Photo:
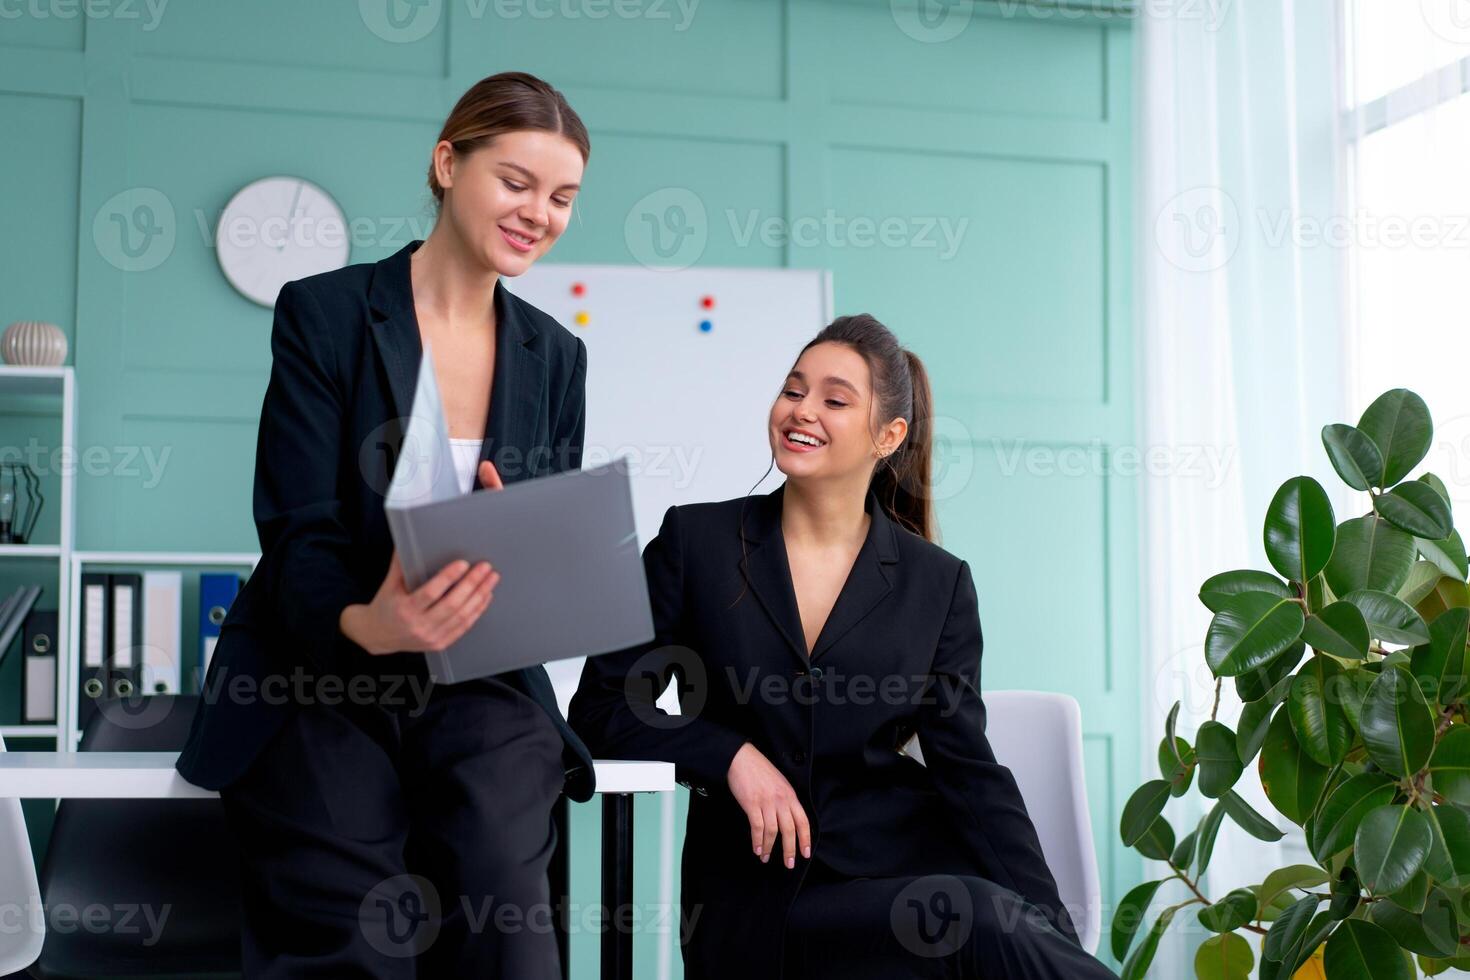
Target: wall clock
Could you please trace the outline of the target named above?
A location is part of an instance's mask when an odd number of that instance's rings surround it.
[[[351,250],[348,229],[342,210],[325,190],[305,179],[288,176],[273,176],[255,180],[237,191],[226,205],[216,230],[216,252],[222,271],[233,287],[248,299],[272,309],[281,288],[286,282],[345,266]]]

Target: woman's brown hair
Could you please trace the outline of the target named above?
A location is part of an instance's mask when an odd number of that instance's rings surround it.
[[[489,76],[472,85],[460,98],[448,116],[435,143],[448,140],[457,156],[467,155],[486,145],[504,133],[527,130],[548,132],[564,136],[575,145],[586,163],[590,155],[590,140],[585,126],[560,91],[536,76],[524,72],[510,71]],[[444,190],[438,181],[432,158],[428,170],[428,185],[436,201],[436,207],[442,207]]]

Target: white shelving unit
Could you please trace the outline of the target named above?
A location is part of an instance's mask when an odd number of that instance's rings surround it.
[[[55,738],[57,751],[74,753],[81,734],[77,727],[78,705],[80,607],[72,599],[79,594],[82,571],[88,565],[145,566],[205,569],[210,568],[253,570],[261,555],[255,552],[90,551],[75,549],[75,466],[78,458],[76,392],[73,366],[39,367],[0,365],[0,396],[53,396],[58,400],[61,423],[59,457],[65,463],[60,473],[59,542],[52,544],[0,544],[0,559],[49,561],[55,564],[56,584],[46,588],[39,602],[49,609],[48,596],[54,595],[58,612],[57,641],[57,707],[55,723],[0,725],[0,738]]]
[[[74,545],[75,519],[75,468],[78,454],[76,444],[76,396],[74,370],[71,366],[43,367],[0,365],[0,396],[50,396],[58,399],[61,422],[59,456],[63,463],[60,478],[59,542],[55,544],[0,544],[0,559],[50,560],[55,563],[55,589],[45,588],[39,601],[49,607],[48,595],[55,594],[58,613],[57,643],[58,679],[57,723],[24,724],[0,726],[0,737],[57,737],[63,729],[61,671],[69,645],[66,613],[70,604],[70,577],[66,572]]]

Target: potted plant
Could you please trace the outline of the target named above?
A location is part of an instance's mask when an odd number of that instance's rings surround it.
[[[1392,980],[1433,973],[1470,965],[1470,688],[1466,675],[1470,596],[1465,545],[1453,526],[1449,493],[1433,473],[1407,480],[1432,445],[1432,423],[1422,398],[1399,388],[1377,397],[1356,425],[1331,424],[1321,434],[1332,467],[1349,487],[1368,494],[1368,511],[1338,523],[1325,489],[1310,477],[1298,476],[1281,485],[1266,511],[1263,543],[1272,571],[1242,569],[1211,576],[1198,595],[1212,614],[1203,652],[1216,684],[1213,710],[1190,742],[1175,732],[1179,703],[1169,713],[1158,755],[1160,774],[1134,791],[1121,815],[1120,837],[1147,857],[1167,862],[1172,874],[1132,888],[1117,908],[1109,937],[1126,979],[1145,976],[1163,933],[1178,915],[1192,913],[1212,934],[1198,949],[1194,967],[1199,978],[1291,978],[1315,959],[1330,980]],[[1211,899],[1199,889],[1221,824],[1227,817],[1261,841],[1279,840],[1278,816],[1301,827],[1315,863],[1279,868],[1258,884]],[[1214,803],[1191,831],[1178,838],[1163,810],[1193,787]],[[1275,816],[1263,816],[1233,790],[1246,766],[1254,763]],[[1228,682],[1244,704],[1235,730],[1216,720],[1222,687]],[[1151,914],[1150,905],[1165,883],[1181,881],[1184,899]]]

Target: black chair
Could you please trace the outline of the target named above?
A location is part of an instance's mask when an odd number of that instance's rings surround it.
[[[39,878],[46,911],[46,934],[41,956],[29,969],[30,976],[47,980],[135,977],[223,980],[240,977],[240,894],[238,854],[219,800],[75,799],[60,802]],[[81,742],[81,751],[180,751],[185,744],[199,696],[161,694],[126,700],[102,701],[87,723]]]

